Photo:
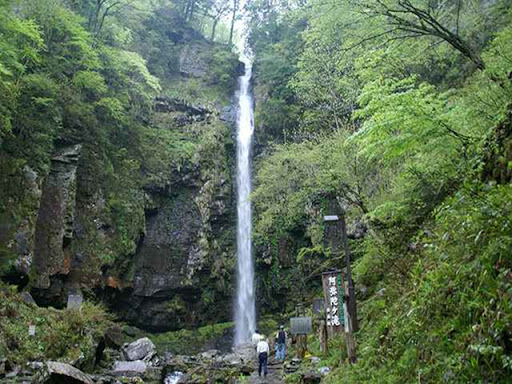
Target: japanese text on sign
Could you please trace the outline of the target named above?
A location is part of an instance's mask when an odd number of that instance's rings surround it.
[[[341,325],[340,321],[339,302],[338,289],[336,276],[334,275],[328,277],[329,296],[330,307],[327,313],[327,325],[330,326],[338,327]]]
[[[330,331],[341,332],[344,324],[345,315],[343,309],[344,301],[342,277],[341,273],[337,272],[328,272],[323,274],[323,283],[327,326]]]

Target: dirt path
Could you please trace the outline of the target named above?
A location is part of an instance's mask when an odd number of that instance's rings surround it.
[[[254,362],[256,369],[250,377],[249,384],[280,384],[284,383],[283,372],[283,361],[275,361],[272,356],[268,364],[268,373],[266,377],[259,377],[257,370],[258,365],[257,361]]]
[[[268,373],[266,377],[258,377],[258,362],[256,357],[255,346],[250,343],[244,345],[234,348],[234,354],[244,361],[249,362],[249,360],[255,369],[249,378],[249,384],[283,384],[284,382],[283,361],[275,361],[274,356],[270,357],[268,365]]]

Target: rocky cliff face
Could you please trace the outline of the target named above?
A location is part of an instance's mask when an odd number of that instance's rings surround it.
[[[34,289],[47,289],[51,286],[50,278],[68,274],[70,269],[68,246],[73,236],[73,225],[75,213],[76,189],[76,172],[81,149],[81,144],[58,147],[52,157],[50,171],[45,180],[39,207],[35,231],[35,241],[34,268],[35,274]]]
[[[219,306],[209,306],[214,301],[229,307],[231,299],[231,270],[233,262],[235,241],[234,198],[231,182],[231,169],[232,157],[230,136],[219,136],[214,143],[215,153],[213,162],[205,161],[197,165],[174,171],[173,182],[169,188],[157,188],[150,186],[146,189],[145,228],[133,260],[133,283],[121,292],[109,291],[113,307],[127,319],[138,326],[157,331],[180,328],[206,322],[213,319],[228,319],[231,311],[221,311]],[[220,123],[217,116],[212,116],[199,124],[205,129],[212,129]],[[174,114],[169,106],[161,109],[160,114]],[[203,148],[201,157],[208,158],[208,152],[214,148]],[[187,120],[178,117],[177,121]],[[190,115],[195,114],[192,108]]]
[[[225,94],[233,94],[240,66],[229,52],[219,55],[222,49],[207,42],[195,41],[191,45],[184,44],[180,59],[180,77],[169,87],[190,84],[211,90],[215,96],[207,102],[199,100],[195,103],[189,94],[181,98],[162,96],[156,100],[152,121],[146,123],[149,129],[141,136],[138,157],[125,161],[123,151],[113,152],[96,137],[79,137],[74,145],[55,144],[47,172],[37,173],[21,164],[1,178],[2,196],[13,205],[4,204],[0,213],[0,240],[2,279],[29,288],[40,305],[65,306],[69,293],[78,291],[101,298],[124,319],[143,328],[160,331],[229,319],[231,301],[235,238],[234,196],[231,178],[235,155],[232,138],[234,126],[220,111],[227,103]],[[212,68],[220,65],[234,81],[221,84],[215,80]]]
[[[134,324],[155,331],[181,328],[220,319],[227,320],[230,316],[230,311],[219,310],[230,306],[231,296],[231,271],[233,263],[235,238],[234,199],[231,177],[233,156],[230,132],[214,113],[209,113],[207,118],[193,123],[202,130],[214,130],[222,128],[217,134],[214,141],[200,149],[200,163],[173,170],[171,185],[165,189],[147,185],[145,189],[144,232],[141,237],[131,265],[133,277],[129,286],[121,291],[109,292],[113,308]],[[195,116],[197,107],[192,108],[181,117],[168,105],[175,104],[175,99],[158,113],[165,114],[182,127],[191,127],[181,123]],[[180,110],[186,109],[181,105]],[[217,305],[212,307],[214,301]]]

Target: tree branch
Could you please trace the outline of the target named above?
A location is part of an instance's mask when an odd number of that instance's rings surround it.
[[[477,68],[481,70],[485,70],[485,65],[479,54],[465,41],[460,37],[459,32],[461,0],[459,0],[457,8],[456,33],[452,32],[449,28],[444,25],[434,16],[436,10],[441,9],[441,5],[436,5],[435,8],[431,5],[425,10],[413,5],[410,0],[398,0],[395,7],[391,7],[380,0],[375,0],[375,4],[366,4],[360,3],[360,6],[364,7],[360,13],[367,14],[371,14],[388,18],[388,22],[392,27],[388,33],[393,33],[397,31],[401,31],[415,34],[411,37],[426,36],[434,36],[442,39],[474,63]]]

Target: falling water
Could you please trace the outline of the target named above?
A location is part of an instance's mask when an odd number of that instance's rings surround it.
[[[238,222],[237,227],[237,296],[235,310],[235,345],[239,345],[249,340],[255,329],[256,321],[254,285],[254,269],[251,246],[251,232],[252,228],[251,217],[251,203],[249,199],[251,190],[250,156],[251,142],[254,128],[253,113],[253,103],[250,91],[250,82],[252,74],[251,62],[245,59],[245,74],[239,78],[239,108],[237,124],[237,188],[238,192],[237,213]]]

